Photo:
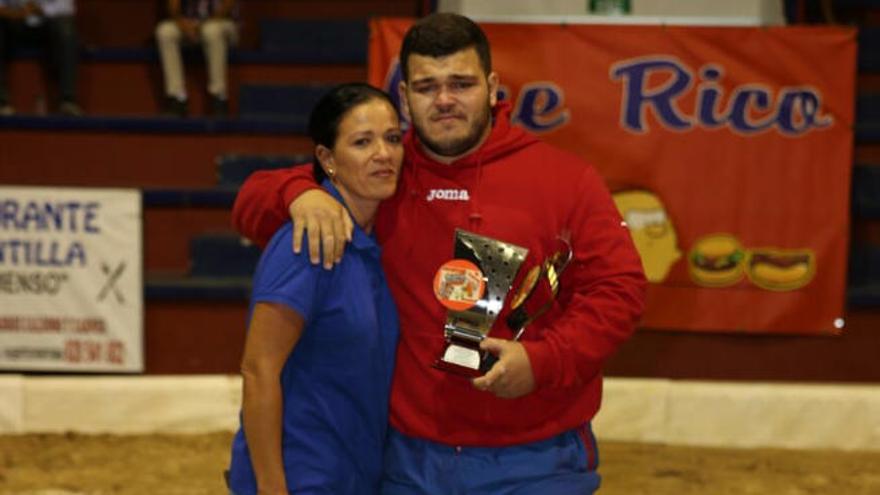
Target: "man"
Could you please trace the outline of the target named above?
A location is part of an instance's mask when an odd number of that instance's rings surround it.
[[[499,77],[492,70],[488,43],[482,30],[468,18],[452,14],[434,14],[417,22],[405,35],[400,57],[403,77],[399,93],[413,128],[405,137],[406,158],[397,194],[381,205],[375,230],[383,248],[382,262],[400,311],[401,333],[391,398],[391,431],[387,444],[383,494],[559,494],[592,493],[599,485],[596,451],[589,423],[600,406],[602,364],[632,332],[643,308],[645,281],[638,255],[604,184],[595,171],[573,155],[553,148],[509,124],[510,105],[496,100]],[[500,314],[490,336],[479,344],[499,358],[487,374],[471,380],[432,367],[445,348],[446,309],[436,300],[431,283],[438,268],[453,257],[453,242],[457,228],[528,248],[527,268],[555,253],[561,236],[568,235],[575,258],[561,279],[562,289],[551,310],[528,326],[521,340],[515,342],[504,322],[509,306]],[[240,231],[261,243],[285,220],[288,201],[307,187],[307,169],[257,173],[245,184],[237,199],[233,217]],[[317,213],[302,214],[303,203],[324,203],[324,196],[309,190],[293,206],[296,231],[308,230],[312,259],[322,242],[326,266],[332,266],[337,247],[347,234],[338,206],[319,206]],[[548,289],[539,296],[549,300]]]
[[[228,46],[237,44],[238,28],[234,20],[236,9],[236,0],[168,0],[169,19],[164,20],[157,25],[156,36],[164,78],[165,100],[163,112],[168,115],[181,117],[187,114],[187,97],[181,53],[181,44],[185,42],[193,44],[201,43],[204,51],[208,83],[208,113],[214,116],[224,116],[228,114],[227,70]]]
[[[75,23],[75,9],[74,0],[0,0],[0,116],[14,115],[15,111],[9,100],[6,73],[6,63],[11,45],[36,45],[45,47],[48,62],[46,66],[50,75],[58,81],[60,101],[57,108],[60,115],[77,116],[82,115],[82,110],[77,103],[76,92],[79,43]]]

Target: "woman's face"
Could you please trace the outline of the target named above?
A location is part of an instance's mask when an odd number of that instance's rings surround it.
[[[340,122],[334,147],[321,158],[324,167],[348,202],[379,201],[393,195],[396,189],[404,152],[397,114],[389,103],[380,99],[371,99],[349,110]]]

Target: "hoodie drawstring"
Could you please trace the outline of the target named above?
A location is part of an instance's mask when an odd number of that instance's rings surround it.
[[[477,174],[475,186],[473,192],[470,196],[470,204],[471,210],[468,219],[469,230],[476,233],[479,233],[482,220],[482,216],[479,201],[482,183],[483,165],[483,156],[481,152],[477,156]]]

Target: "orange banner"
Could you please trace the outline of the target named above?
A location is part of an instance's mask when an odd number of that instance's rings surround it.
[[[494,70],[500,74],[503,96],[514,103],[514,121],[550,142],[579,154],[603,174],[631,231],[651,285],[642,327],[679,330],[835,334],[843,325],[853,135],[856,50],[854,30],[828,27],[782,27],[776,28],[583,25],[483,24],[492,46]],[[374,19],[369,54],[369,81],[396,94],[400,78],[397,61],[400,42],[412,19]]]

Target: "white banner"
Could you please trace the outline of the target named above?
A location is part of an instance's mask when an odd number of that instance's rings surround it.
[[[141,198],[139,190],[0,186],[0,369],[13,370],[143,372],[143,307]]]

